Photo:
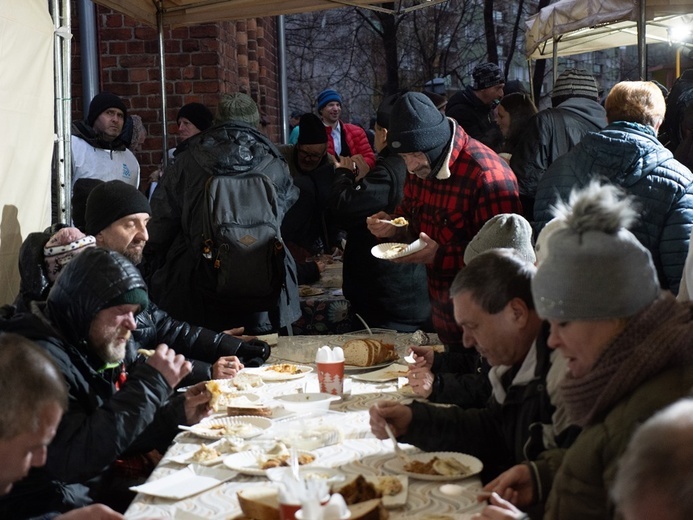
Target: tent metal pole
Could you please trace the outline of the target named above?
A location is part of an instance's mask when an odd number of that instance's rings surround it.
[[[639,72],[640,80],[645,81],[647,78],[647,59],[646,36],[646,0],[638,0],[639,7],[637,23],[637,38],[638,52]]]
[[[52,180],[52,223],[60,222],[68,224],[71,220],[71,210],[69,202],[69,195],[71,191],[71,149],[70,144],[71,118],[71,17],[70,0],[52,0],[51,5],[54,28],[54,94],[55,98],[54,109],[54,127],[56,138],[54,146],[54,154]]]
[[[157,21],[158,35],[159,57],[161,92],[161,105],[162,127],[162,170],[166,169],[168,161],[168,152],[167,115],[166,79],[165,56],[164,35],[163,22],[163,1],[157,2]]]
[[[558,42],[555,35],[553,38],[552,59],[552,65],[553,69],[552,73],[553,77],[553,82],[552,89],[555,85],[558,77]]]
[[[99,48],[96,33],[96,23],[95,4],[90,0],[79,0],[77,4],[78,8],[80,39],[80,60],[82,72],[82,107],[85,120],[91,101],[95,95],[99,93],[100,88],[98,64],[99,58]]]
[[[288,144],[289,136],[289,121],[288,98],[286,55],[285,22],[284,14],[277,16],[277,46],[280,92],[280,116],[282,135],[282,141]]]

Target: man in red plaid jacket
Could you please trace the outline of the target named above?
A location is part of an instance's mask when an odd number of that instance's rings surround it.
[[[457,366],[452,366],[452,356],[443,370],[467,373],[478,371],[477,356],[473,348],[464,349],[461,327],[455,323],[449,288],[456,274],[464,265],[463,258],[466,246],[487,220],[500,213],[521,213],[517,181],[512,171],[496,153],[478,141],[469,137],[455,121],[442,115],[428,98],[420,93],[411,92],[402,96],[393,108],[388,136],[388,146],[403,157],[409,172],[404,188],[404,198],[392,217],[401,216],[408,220],[408,226],[399,228],[377,221],[392,218],[383,212],[368,218],[368,227],[375,236],[391,241],[404,242],[419,238],[425,246],[419,251],[394,261],[426,264],[434,328],[449,352],[459,353]],[[470,396],[470,406],[484,400],[483,396]]]

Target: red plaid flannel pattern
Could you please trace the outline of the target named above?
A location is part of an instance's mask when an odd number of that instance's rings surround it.
[[[427,265],[429,295],[431,299],[433,324],[443,344],[462,344],[462,329],[455,323],[452,302],[449,297],[449,288],[456,274],[464,266],[463,257],[466,246],[487,220],[500,213],[521,213],[517,181],[513,172],[497,154],[476,140],[468,137],[461,127],[456,125],[451,156],[448,166],[452,175],[447,179],[421,179],[413,175],[408,175],[404,188],[404,199],[395,213],[407,217],[413,229],[427,234],[440,245],[434,263]]]

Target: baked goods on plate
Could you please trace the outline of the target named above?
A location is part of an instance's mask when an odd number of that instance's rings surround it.
[[[399,357],[395,350],[395,346],[377,339],[365,338],[363,339],[354,339],[346,341],[342,347],[344,352],[345,364],[360,367],[370,367],[397,360]]]

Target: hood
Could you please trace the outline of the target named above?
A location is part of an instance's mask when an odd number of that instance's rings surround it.
[[[91,248],[71,260],[62,271],[48,295],[47,302],[47,311],[49,319],[72,344],[86,342],[90,325],[96,314],[115,298],[135,288],[148,289],[138,269],[127,259],[118,253],[98,248]]]
[[[597,128],[602,129],[607,126],[607,119],[605,109],[598,102],[584,98],[569,98],[569,99],[560,104],[557,108],[571,112],[586,120]]]
[[[672,153],[660,144],[651,128],[634,123],[622,122],[616,122],[597,133],[590,133],[585,136],[576,148],[580,150],[581,158],[577,159],[577,164],[591,164],[591,168],[581,168],[590,178],[596,175],[603,176],[615,183],[627,188],[649,174],[663,163],[673,158]]]
[[[188,143],[188,148],[194,156],[199,165],[210,175],[230,175],[252,171],[268,154],[285,162],[284,158],[274,144],[265,136],[252,126],[239,122],[226,122],[215,126],[199,134]]]
[[[112,141],[108,141],[101,139],[91,126],[90,126],[84,121],[77,121],[72,123],[71,131],[72,135],[80,138],[87,142],[94,147],[107,150],[118,151],[124,151],[126,148],[126,143],[121,140],[120,136]]]

